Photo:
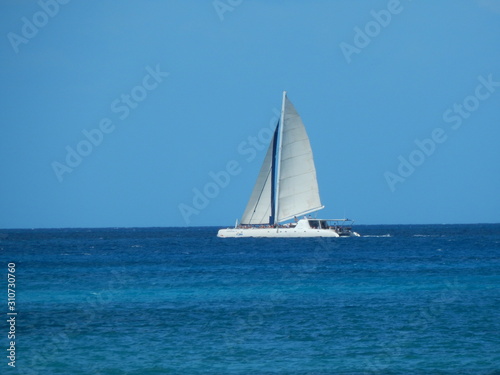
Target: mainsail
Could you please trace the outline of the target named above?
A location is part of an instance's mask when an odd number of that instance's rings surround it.
[[[279,178],[277,195],[278,205],[277,222],[285,221],[291,219],[295,216],[306,214],[323,208],[320,199],[316,173],[311,146],[303,123],[299,115],[292,104],[288,99],[284,92],[283,124],[281,132],[281,148],[279,158]]]
[[[281,120],[277,127],[267,152],[249,201],[241,220],[241,224],[274,224],[291,219],[295,216],[306,214],[323,208],[320,201],[318,185],[312,152],[307,134],[302,120],[284,92],[283,97]],[[278,147],[278,133],[280,146]]]

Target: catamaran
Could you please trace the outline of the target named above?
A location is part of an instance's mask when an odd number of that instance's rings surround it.
[[[312,218],[310,214],[323,208],[320,199],[316,173],[311,146],[302,120],[284,91],[282,100],[281,115],[265,157],[256,182],[248,203],[241,219],[233,228],[219,229],[217,236],[221,238],[260,237],[336,237],[359,236],[352,228],[353,219],[320,219]]]

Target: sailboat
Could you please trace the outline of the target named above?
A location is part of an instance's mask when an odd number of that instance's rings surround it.
[[[320,219],[312,218],[310,214],[325,207],[321,204],[312,150],[304,125],[298,113],[284,91],[282,100],[281,115],[268,149],[248,203],[239,223],[233,228],[219,229],[217,236],[221,238],[262,237],[334,237],[359,236],[352,228],[353,219]]]

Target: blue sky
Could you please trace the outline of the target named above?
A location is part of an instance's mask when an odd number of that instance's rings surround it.
[[[178,226],[230,225],[243,213],[265,153],[266,128],[275,123],[284,89],[306,124],[314,153],[322,202],[327,207],[317,215],[323,218],[350,216],[360,224],[457,223],[500,222],[500,47],[500,0],[386,1],[275,1],[271,0],[171,1],[112,1],[42,0],[38,2],[5,0],[0,5],[1,32],[0,193],[0,228]],[[187,215],[178,208],[192,207]]]

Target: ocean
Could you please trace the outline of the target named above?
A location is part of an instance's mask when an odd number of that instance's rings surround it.
[[[1,374],[63,375],[241,374],[500,374],[500,224],[446,225],[354,226],[362,238],[296,239],[218,239],[214,227],[186,228],[141,228],[0,230],[0,265],[2,272],[0,307]]]

